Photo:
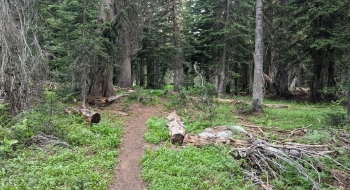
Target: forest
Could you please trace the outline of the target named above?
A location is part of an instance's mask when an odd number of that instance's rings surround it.
[[[345,0],[240,0],[131,0],[0,0],[0,189],[148,189],[152,190],[181,189],[347,189],[350,181],[350,2]]]

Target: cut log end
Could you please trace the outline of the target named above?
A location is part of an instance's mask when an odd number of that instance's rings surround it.
[[[99,113],[95,113],[89,118],[87,118],[88,122],[91,123],[99,123],[99,122],[101,118],[100,114]]]
[[[181,146],[183,143],[184,139],[184,135],[180,134],[173,134],[171,137],[170,142],[173,144],[177,144]]]
[[[86,109],[78,109],[70,107],[69,107],[65,109],[65,112],[68,114],[82,114],[87,122],[91,124],[92,123],[99,123],[101,119],[101,117],[99,113],[92,111],[94,110]]]

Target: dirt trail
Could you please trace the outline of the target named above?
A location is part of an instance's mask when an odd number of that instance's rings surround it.
[[[117,167],[115,171],[114,182],[109,186],[108,190],[142,190],[146,189],[145,184],[142,179],[140,175],[140,167],[139,163],[144,153],[144,148],[146,143],[143,137],[145,125],[147,120],[153,116],[159,116],[160,114],[159,108],[154,106],[150,107],[139,104],[130,106],[130,115],[126,122],[124,126],[125,132],[123,137],[123,141],[121,145],[120,153],[117,157]]]

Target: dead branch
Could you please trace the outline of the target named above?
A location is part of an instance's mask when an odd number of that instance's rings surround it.
[[[123,93],[125,94],[120,94],[116,96],[112,96],[106,99],[105,102],[110,103],[120,98],[121,97],[131,95],[128,93]]]

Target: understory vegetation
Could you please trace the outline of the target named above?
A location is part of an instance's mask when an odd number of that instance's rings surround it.
[[[67,105],[59,102],[59,97],[53,92],[47,92],[46,101],[38,103],[31,112],[24,113],[12,119],[2,120],[0,127],[0,159],[0,189],[8,190],[15,189],[106,189],[112,178],[116,164],[115,158],[118,154],[117,148],[121,142],[121,136],[123,132],[122,121],[117,119],[106,111],[102,113],[103,120],[99,123],[90,125],[85,121],[82,116],[65,114],[64,109]],[[5,143],[6,138],[7,139],[17,143],[10,145]],[[5,107],[1,107],[1,112],[6,113]]]
[[[316,181],[320,180],[320,189],[335,189],[343,186],[337,185],[334,172],[349,172],[350,164],[348,160],[350,156],[349,148],[341,139],[349,139],[350,126],[346,122],[346,112],[340,101],[329,103],[313,104],[305,102],[275,100],[269,99],[265,101],[264,113],[257,114],[250,112],[251,107],[249,100],[245,97],[228,97],[224,99],[215,99],[210,93],[203,97],[201,89],[185,91],[177,94],[169,93],[165,90],[146,90],[141,88],[126,97],[118,101],[121,110],[127,110],[136,102],[151,106],[159,106],[164,114],[169,113],[175,109],[183,121],[187,133],[197,134],[210,127],[220,126],[233,127],[239,126],[253,134],[257,138],[262,139],[270,143],[291,142],[312,145],[326,145],[334,151],[327,157],[296,159],[291,163],[284,161],[277,162],[284,166],[283,169],[273,168],[278,174],[279,178],[272,177],[267,170],[263,171],[249,161],[235,157],[229,152],[235,147],[228,144],[224,145],[220,144],[208,145],[201,147],[172,145],[169,141],[169,132],[167,126],[166,114],[161,117],[151,117],[145,124],[144,138],[149,143],[154,144],[158,148],[146,148],[144,156],[140,163],[142,168],[141,175],[150,190],[203,189],[213,190],[232,189],[260,189],[259,180],[276,189],[312,189],[313,183],[294,167],[302,165],[309,177]],[[108,112],[100,110],[102,118],[101,122],[96,124],[88,124],[82,116],[64,113],[64,109],[68,106],[78,106],[75,100],[70,101],[52,91],[46,91],[41,101],[36,104],[31,111],[23,113],[15,117],[9,117],[6,105],[1,104],[0,131],[0,189],[106,189],[111,182],[114,171],[123,129],[122,124],[123,120]],[[230,138],[238,140],[244,139],[242,133],[234,132]],[[317,168],[313,168],[312,163],[318,163]],[[162,101],[166,103],[160,107]],[[211,108],[202,109],[206,106]]]
[[[295,159],[295,163],[281,162],[285,169],[273,168],[281,176],[275,180],[269,173],[259,171],[257,167],[243,159],[235,159],[228,153],[232,147],[225,145],[205,146],[201,148],[190,146],[172,146],[167,142],[170,138],[165,138],[160,142],[146,138],[146,142],[159,143],[159,148],[155,150],[146,149],[146,153],[141,163],[142,167],[142,176],[149,185],[149,189],[254,189],[260,189],[253,176],[257,176],[268,185],[272,186],[276,189],[313,189],[313,184],[296,169],[296,164],[304,167],[308,175],[315,181],[320,180],[320,189],[338,189],[333,186],[335,180],[332,172],[336,171],[349,172],[350,164],[347,160],[350,156],[349,150],[338,137],[349,133],[350,127],[346,122],[346,111],[340,102],[313,104],[303,102],[276,100],[266,100],[264,113],[258,114],[251,114],[249,100],[244,97],[231,97],[227,104],[217,100],[213,101],[214,114],[211,118],[208,110],[200,109],[200,104],[205,104],[202,100],[191,96],[191,92],[182,92],[186,94],[168,95],[169,100],[165,107],[170,111],[175,107],[184,122],[184,127],[187,133],[198,134],[206,128],[218,126],[240,126],[247,128],[244,124],[260,128],[264,133],[253,133],[257,137],[271,143],[286,142],[292,142],[313,145],[318,144],[327,145],[335,150],[328,158],[320,158]],[[165,118],[153,117],[147,123],[147,135],[156,137],[166,133],[167,128]],[[231,138],[242,139],[242,134],[234,133]],[[313,168],[312,163],[317,163],[317,169]]]

